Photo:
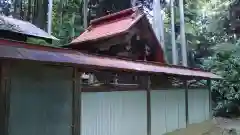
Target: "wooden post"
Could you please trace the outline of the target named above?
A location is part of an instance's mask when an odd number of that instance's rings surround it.
[[[212,96],[211,92],[212,94],[211,89],[211,81],[209,78],[207,81],[207,86],[209,93],[209,112],[210,110],[209,114],[210,114],[209,118],[212,119],[213,115],[212,108]]]
[[[3,70],[3,66],[1,63],[1,69],[0,67],[1,71],[1,75],[0,73],[1,77],[0,78],[1,82],[0,97],[0,134],[4,135],[6,131],[5,130],[5,116],[6,110],[5,105],[6,103],[5,98],[6,100],[5,87],[4,75]]]
[[[72,123],[73,121],[72,126],[73,124],[72,129],[72,135],[80,135],[81,133],[81,77],[80,79],[81,75],[79,73],[77,68],[74,68],[73,75],[73,100],[72,105],[73,103],[72,108],[73,108],[72,115]]]
[[[0,61],[1,62],[0,66],[0,78],[1,82],[0,97],[0,134],[3,135],[7,135],[8,133],[8,126],[9,110],[9,90],[8,90],[10,82],[9,72],[10,66],[9,68],[9,63],[6,63],[6,61]]]
[[[188,101],[189,103],[188,98],[188,87],[187,80],[184,80],[185,94],[185,108],[186,106],[185,110],[185,114],[186,128],[188,126],[189,122],[189,111],[188,104],[189,106]]]
[[[78,117],[79,122],[79,135],[81,135],[82,131],[82,86],[83,82],[82,84],[82,80],[81,76],[82,78],[82,73],[79,73],[79,71],[78,71],[79,75],[78,73],[79,76],[79,81],[78,79],[79,85],[78,89],[79,93],[79,96],[78,94],[79,98],[79,103],[78,101],[79,105],[79,114],[78,112],[79,118]]]
[[[148,75],[147,79],[147,83],[146,87],[147,93],[147,135],[151,135],[151,92],[150,87],[151,85],[150,78]]]

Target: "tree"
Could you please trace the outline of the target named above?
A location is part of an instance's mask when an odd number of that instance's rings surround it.
[[[71,0],[67,1],[61,0],[54,0],[53,7],[53,35],[57,37],[61,40],[60,44],[66,44],[70,42],[74,37],[78,36],[84,31],[83,24],[83,14],[82,9],[83,5],[83,1],[79,0]]]

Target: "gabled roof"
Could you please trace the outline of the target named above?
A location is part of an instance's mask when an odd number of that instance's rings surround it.
[[[68,49],[57,48],[27,44],[22,42],[18,42],[0,39],[0,59],[8,59],[23,60],[43,62],[54,63],[58,63],[66,65],[84,68],[89,69],[89,68],[96,69],[112,70],[116,71],[125,72],[139,72],[151,74],[167,74],[181,76],[195,77],[215,79],[220,79],[221,77],[209,72],[193,69],[176,66],[166,65],[140,61],[134,61],[121,59],[105,57],[91,55]]]
[[[0,16],[0,30],[9,31],[22,34],[29,36],[38,37],[48,39],[54,40],[58,40],[57,38],[49,34],[43,30],[37,27],[29,22],[24,21],[16,19],[9,17],[4,16]]]
[[[80,35],[80,36],[73,40],[70,44],[78,44],[89,41],[96,41],[101,39],[108,38],[127,32],[127,30],[128,30],[142,18],[143,14],[139,13],[137,15],[137,8],[130,8],[132,9],[127,9],[116,13],[105,16],[102,17],[91,21],[90,26],[87,28],[85,32]]]
[[[91,21],[90,25],[86,30],[85,32],[71,42],[67,47],[82,50],[80,49],[88,47],[94,44],[104,43],[105,39],[109,39],[120,36],[129,34],[133,32],[134,32],[140,35],[140,37],[144,38],[147,40],[148,44],[152,46],[154,51],[154,61],[156,62],[165,63],[164,57],[164,53],[160,44],[154,32],[152,27],[143,11],[141,11],[138,7],[134,7],[134,8],[127,9],[119,12],[102,17]]]

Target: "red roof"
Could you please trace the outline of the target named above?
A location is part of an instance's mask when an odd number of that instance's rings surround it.
[[[212,73],[199,70],[175,66],[165,65],[160,65],[148,62],[149,63],[143,62],[135,62],[130,60],[126,60],[114,58],[103,57],[91,55],[72,50],[59,48],[55,48],[36,45],[32,45],[24,43],[11,41],[7,40],[0,40],[0,58],[14,59],[21,60],[27,60],[44,62],[57,63],[61,63],[66,65],[79,66],[89,68],[100,69],[113,70],[131,72],[141,72],[159,74],[163,73],[165,74],[169,74],[183,76],[196,77],[217,79],[222,78]]]
[[[92,21],[91,21],[89,29],[88,27],[85,32],[71,42],[71,44],[78,43],[80,43],[88,41],[99,40],[99,39],[112,37],[125,32],[131,28],[143,15],[144,14],[136,14],[136,12],[137,8],[130,8],[132,9],[127,9],[119,12],[96,19]]]
[[[135,28],[139,30],[139,34],[143,37],[148,40],[149,45],[153,47],[155,51],[154,56],[154,61],[158,62],[165,63],[163,51],[159,42],[153,30],[151,25],[146,17],[146,15],[142,12],[136,7],[137,8],[132,8],[128,9],[109,15],[91,21],[89,28],[87,28],[85,32],[78,37],[72,41],[68,47],[80,50],[87,47],[91,44],[97,44],[100,42],[104,42],[104,39],[107,39],[112,38],[116,36],[126,34],[130,32],[131,28]],[[135,32],[137,31],[132,31]]]

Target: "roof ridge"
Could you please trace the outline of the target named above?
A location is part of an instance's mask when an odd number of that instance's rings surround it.
[[[90,22],[90,25],[94,25],[101,24],[101,23],[106,21],[109,20],[113,20],[111,19],[115,20],[117,18],[121,17],[125,17],[126,15],[130,15],[137,11],[138,9],[138,7],[132,7],[134,8],[129,8],[115,13],[111,14],[95,19]]]

